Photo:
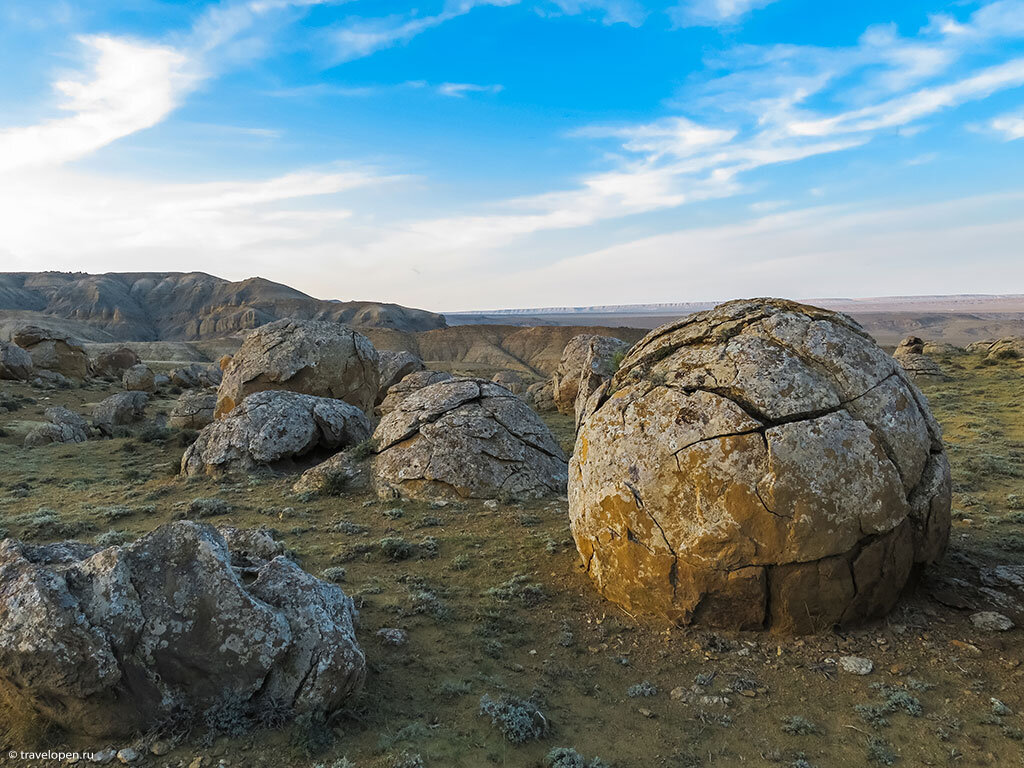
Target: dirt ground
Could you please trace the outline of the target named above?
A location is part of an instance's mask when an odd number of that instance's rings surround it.
[[[365,691],[328,727],[300,723],[237,737],[192,731],[163,756],[145,755],[144,764],[158,766],[307,766],[372,768],[542,766],[553,747],[571,747],[616,768],[731,766],[1024,766],[1024,631],[979,631],[968,619],[975,610],[997,610],[1024,624],[1024,361],[985,366],[977,356],[939,358],[951,380],[922,384],[944,429],[955,482],[953,532],[947,557],[885,621],[853,630],[797,639],[757,633],[711,633],[638,621],[600,598],[582,572],[569,532],[565,500],[490,508],[475,502],[435,508],[421,503],[381,502],[369,494],[307,499],[290,493],[294,477],[269,475],[222,481],[175,476],[186,435],[151,430],[133,437],[31,449],[20,447],[25,433],[49,405],[62,404],[84,413],[112,390],[100,385],[51,393],[0,381],[0,534],[35,541],[77,538],[110,542],[131,538],[185,515],[193,498],[222,498],[231,510],[205,520],[216,525],[272,527],[308,571],[344,568],[342,586],[360,605],[360,639],[370,666]],[[9,751],[61,746],[84,750],[127,746],[70,740],[15,712],[0,710],[0,765],[58,765],[2,756]],[[545,738],[513,746],[479,709],[482,695],[532,698],[549,726]],[[860,677],[836,669],[840,656],[863,656],[874,662],[874,673]],[[374,634],[385,626],[405,629],[409,642],[399,648],[383,645]],[[405,560],[386,555],[380,539],[399,537],[412,545]],[[546,416],[560,440],[571,450],[571,419]],[[151,414],[171,408],[169,395],[153,399]]]

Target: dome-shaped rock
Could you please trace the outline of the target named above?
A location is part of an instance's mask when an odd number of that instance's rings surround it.
[[[258,328],[249,335],[225,369],[218,391],[217,418],[223,417],[239,404],[248,394],[268,390],[284,390],[322,397],[343,400],[367,412],[373,408],[379,386],[379,364],[377,351],[366,337],[341,324],[321,321],[286,320],[272,322]]]
[[[585,567],[604,595],[631,610],[662,615],[678,622],[747,629],[768,627],[783,632],[808,632],[878,616],[891,609],[915,567],[936,560],[944,550],[950,527],[950,476],[940,432],[923,397],[904,372],[856,323],[842,315],[782,300],[733,301],[658,328],[632,348],[580,427],[569,471],[570,525]]]
[[[374,481],[379,495],[385,498],[395,496],[426,499],[445,498],[536,498],[564,492],[567,466],[564,454],[545,424],[523,401],[495,383],[480,379],[454,378],[424,387],[402,399],[381,421],[374,435],[378,453],[373,462]]]

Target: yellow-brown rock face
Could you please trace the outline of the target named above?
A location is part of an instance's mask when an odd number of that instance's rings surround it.
[[[791,302],[769,299],[731,302],[654,330],[630,350],[612,381],[591,401],[580,428],[568,474],[572,532],[586,569],[604,595],[632,611],[665,616],[673,621],[727,628],[811,632],[880,615],[891,609],[915,567],[938,559],[949,537],[950,473],[938,429],[924,398],[900,366],[848,317]]]

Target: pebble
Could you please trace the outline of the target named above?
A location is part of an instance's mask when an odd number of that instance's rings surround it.
[[[376,635],[384,645],[401,646],[407,643],[407,634],[404,630],[397,628],[381,628],[376,633]]]
[[[485,501],[483,505],[486,509],[493,510],[497,509],[499,505],[497,500],[492,499]]]
[[[670,691],[670,698],[673,700],[683,700],[687,695],[687,689],[682,686],[677,686]]]
[[[124,764],[129,764],[138,760],[140,756],[136,750],[130,747],[125,747],[117,752],[117,757],[120,762]]]
[[[116,751],[112,749],[106,749],[94,753],[93,758],[93,762],[100,764],[107,764],[113,761],[117,755]]]
[[[1013,714],[1012,709],[999,700],[993,697],[994,698],[990,698],[992,713],[998,716],[1005,716]]]
[[[1014,623],[1010,618],[998,612],[985,611],[975,613],[970,616],[970,621],[976,628],[986,631],[1007,631],[1014,628]]]
[[[640,714],[641,714],[645,717],[649,718],[653,718],[656,716],[651,710],[644,708],[639,708],[638,710]]]
[[[715,695],[706,695],[700,697],[699,702],[700,706],[715,706],[728,707],[732,704],[731,699],[725,696]]]
[[[150,750],[153,755],[159,756],[166,755],[171,750],[171,746],[169,742],[162,740],[157,740],[152,743]]]
[[[197,756],[190,762],[188,768],[202,768],[204,764],[204,760],[203,756]]]
[[[844,656],[839,659],[839,668],[843,671],[850,674],[862,676],[870,674],[874,668],[873,662],[869,659],[863,657],[853,656]]]

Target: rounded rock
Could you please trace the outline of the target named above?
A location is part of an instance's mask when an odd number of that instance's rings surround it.
[[[656,329],[630,350],[581,423],[569,472],[570,524],[585,568],[604,596],[632,611],[664,616],[676,623],[797,633],[818,631],[883,615],[891,609],[914,570],[941,557],[948,539],[950,523],[950,476],[939,429],[923,396],[899,365],[852,320],[840,314],[778,299],[733,301]]]

